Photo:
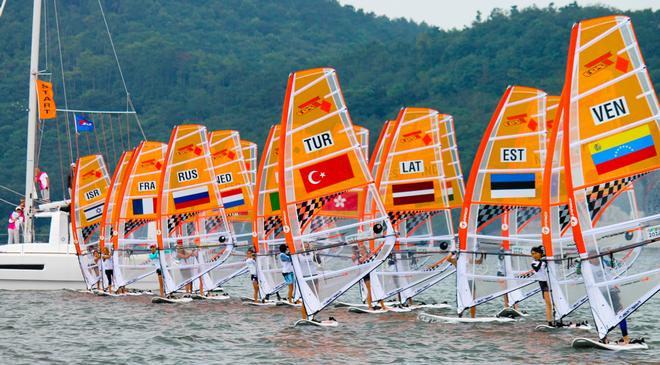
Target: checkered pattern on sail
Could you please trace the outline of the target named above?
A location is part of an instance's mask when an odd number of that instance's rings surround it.
[[[280,234],[282,231],[282,221],[281,217],[278,215],[276,216],[271,216],[266,219],[264,223],[264,230],[267,236],[272,230],[274,230],[273,234],[276,236]]]
[[[560,229],[562,230],[570,223],[570,219],[569,208],[567,204],[559,207],[559,219]]]
[[[207,217],[205,220],[205,224],[206,232],[213,232],[222,222],[222,220],[220,216],[213,216],[211,217]]]
[[[618,191],[626,187],[636,179],[644,175],[645,174],[641,174],[614,180],[585,189],[587,194],[587,202],[591,219],[594,219],[599,212],[607,203],[609,199],[615,196]]]
[[[518,228],[519,228],[528,221],[533,218],[540,214],[541,209],[537,207],[521,207],[517,209],[517,217],[516,219]]]
[[[393,226],[394,225],[398,223],[396,222],[403,221],[412,217],[417,213],[410,211],[390,211],[389,213],[388,211],[388,216]]]
[[[168,227],[168,231],[170,234],[182,223],[188,219],[198,214],[198,212],[194,212],[190,213],[176,214],[167,219],[169,220],[167,222]]]
[[[82,231],[83,241],[86,241],[88,237],[92,235],[96,229],[100,226],[100,223],[96,223],[92,225],[82,228]]]
[[[324,216],[317,216],[312,219],[312,221],[310,224],[310,232],[314,232],[325,226],[330,224],[336,221],[338,217]]]
[[[439,211],[433,211],[429,212],[423,212],[416,214],[409,218],[405,220],[405,224],[406,232],[410,232],[416,227],[423,222],[440,213]]]
[[[484,205],[480,207],[478,217],[477,227],[481,227],[484,224],[497,217],[501,215],[512,208],[511,206],[493,205]]]
[[[301,203],[297,204],[298,221],[299,221],[301,229],[305,230],[304,229],[306,225],[323,206],[329,201],[340,194],[334,194],[317,198],[305,201]]]
[[[133,219],[126,221],[124,224],[124,234],[125,236],[129,234],[138,228],[145,224],[149,222],[149,220],[145,219]]]

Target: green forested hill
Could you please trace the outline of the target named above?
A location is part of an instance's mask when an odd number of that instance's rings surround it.
[[[185,122],[205,123],[210,129],[238,129],[243,137],[262,145],[270,124],[279,121],[287,76],[293,70],[324,66],[336,68],[354,122],[369,128],[375,141],[384,120],[393,118],[402,106],[427,106],[455,116],[460,150],[466,175],[488,120],[506,86],[514,84],[538,87],[552,94],[560,93],[571,26],[575,21],[620,12],[602,7],[581,8],[575,5],[559,8],[495,11],[487,16],[479,16],[468,29],[443,31],[428,26],[373,16],[328,0],[236,0],[183,2],[170,0],[102,1],[126,81],[148,138],[165,141],[173,125]],[[60,66],[54,8],[50,0],[44,13],[48,44],[42,51],[42,68],[52,73],[58,105],[63,107],[60,67],[64,69],[69,109],[125,109],[125,98],[97,2],[88,0],[57,1],[63,62]],[[27,93],[31,15],[31,1],[10,1],[0,22],[0,133],[5,139],[5,147],[0,152],[1,184],[23,190]],[[626,12],[632,19],[653,81],[660,77],[659,11]],[[45,124],[40,164],[50,172],[57,197],[61,196],[60,170],[56,123],[66,123],[63,119]],[[14,198],[0,191],[0,197]]]

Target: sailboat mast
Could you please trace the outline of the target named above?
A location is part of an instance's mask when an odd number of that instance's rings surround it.
[[[26,210],[24,234],[25,242],[33,242],[33,224],[32,220],[34,213],[33,202],[36,197],[36,193],[34,185],[35,152],[36,134],[37,112],[36,82],[38,75],[39,48],[40,36],[41,0],[34,0],[33,11],[32,36],[30,67],[29,94],[28,125],[27,140],[26,163],[26,179],[25,186],[26,190],[25,197]]]

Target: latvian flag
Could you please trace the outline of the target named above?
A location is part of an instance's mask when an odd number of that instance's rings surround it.
[[[222,202],[225,209],[227,209],[243,205],[245,204],[244,197],[241,187],[236,189],[228,190],[221,193],[222,198]]]
[[[132,199],[133,214],[136,215],[155,214],[155,198],[142,198],[140,199]]]
[[[102,201],[101,203],[84,209],[84,211],[85,217],[88,222],[92,221],[102,216],[102,215],[104,204]]]
[[[392,185],[393,204],[396,205],[415,204],[419,203],[432,202],[435,200],[433,180],[424,182]]]
[[[199,205],[207,204],[210,203],[210,199],[207,185],[206,186],[183,190],[172,192],[175,208],[177,210],[188,208]]]
[[[535,173],[523,173],[521,174],[491,174],[490,176],[491,198],[532,198],[536,196],[535,177]]]

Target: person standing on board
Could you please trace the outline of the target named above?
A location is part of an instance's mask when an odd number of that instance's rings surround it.
[[[46,172],[42,171],[38,168],[35,168],[35,180],[39,185],[41,197],[44,202],[50,202],[50,193],[49,189],[50,187],[49,178]]]
[[[519,277],[529,277],[533,275],[536,275],[545,303],[546,309],[546,318],[549,326],[555,326],[552,315],[552,302],[550,297],[549,288],[547,281],[547,264],[543,248],[542,246],[536,246],[531,249],[531,255],[534,260],[531,264],[532,269],[524,273],[517,275]]]
[[[114,268],[112,255],[108,247],[104,247],[102,255],[103,265],[104,272],[107,278],[108,282],[108,292],[112,294],[112,287]]]
[[[455,267],[457,267],[457,256],[455,252],[450,252],[446,258],[447,261]],[[472,254],[475,258],[469,258],[470,263],[478,265],[482,264],[484,255],[482,254],[476,259],[476,254]],[[472,288],[473,296],[476,295],[476,285],[473,280],[468,280],[468,286]],[[470,307],[470,312],[471,318],[476,318],[476,306]],[[460,317],[462,316],[462,312],[459,316]]]
[[[149,259],[151,263],[155,265],[158,278],[160,294],[160,297],[164,297],[164,289],[162,273],[159,257],[159,254],[157,250],[157,246],[153,243],[150,247]]]
[[[281,244],[279,247],[280,252],[279,256],[282,266],[282,274],[284,278],[285,282],[288,286],[288,293],[287,298],[289,303],[293,303],[294,281],[294,277],[292,259],[288,251],[288,248],[286,244]]]
[[[357,253],[356,257],[354,253],[353,260],[358,265],[368,261],[370,257],[369,251],[367,250],[366,245],[360,243]],[[367,305],[369,310],[374,310],[373,305],[371,289],[370,274],[368,274],[362,279],[365,286],[366,291],[366,295]],[[382,310],[386,310],[388,309],[385,305],[384,300],[379,300],[378,302]]]
[[[10,214],[8,222],[8,244],[18,244],[20,239],[19,232],[21,226],[21,222],[22,208],[19,206]]]
[[[255,258],[255,252],[253,248],[248,248],[245,262],[250,274],[250,279],[252,284],[253,290],[253,298],[255,303],[258,303],[259,285],[257,273],[257,268]]]

